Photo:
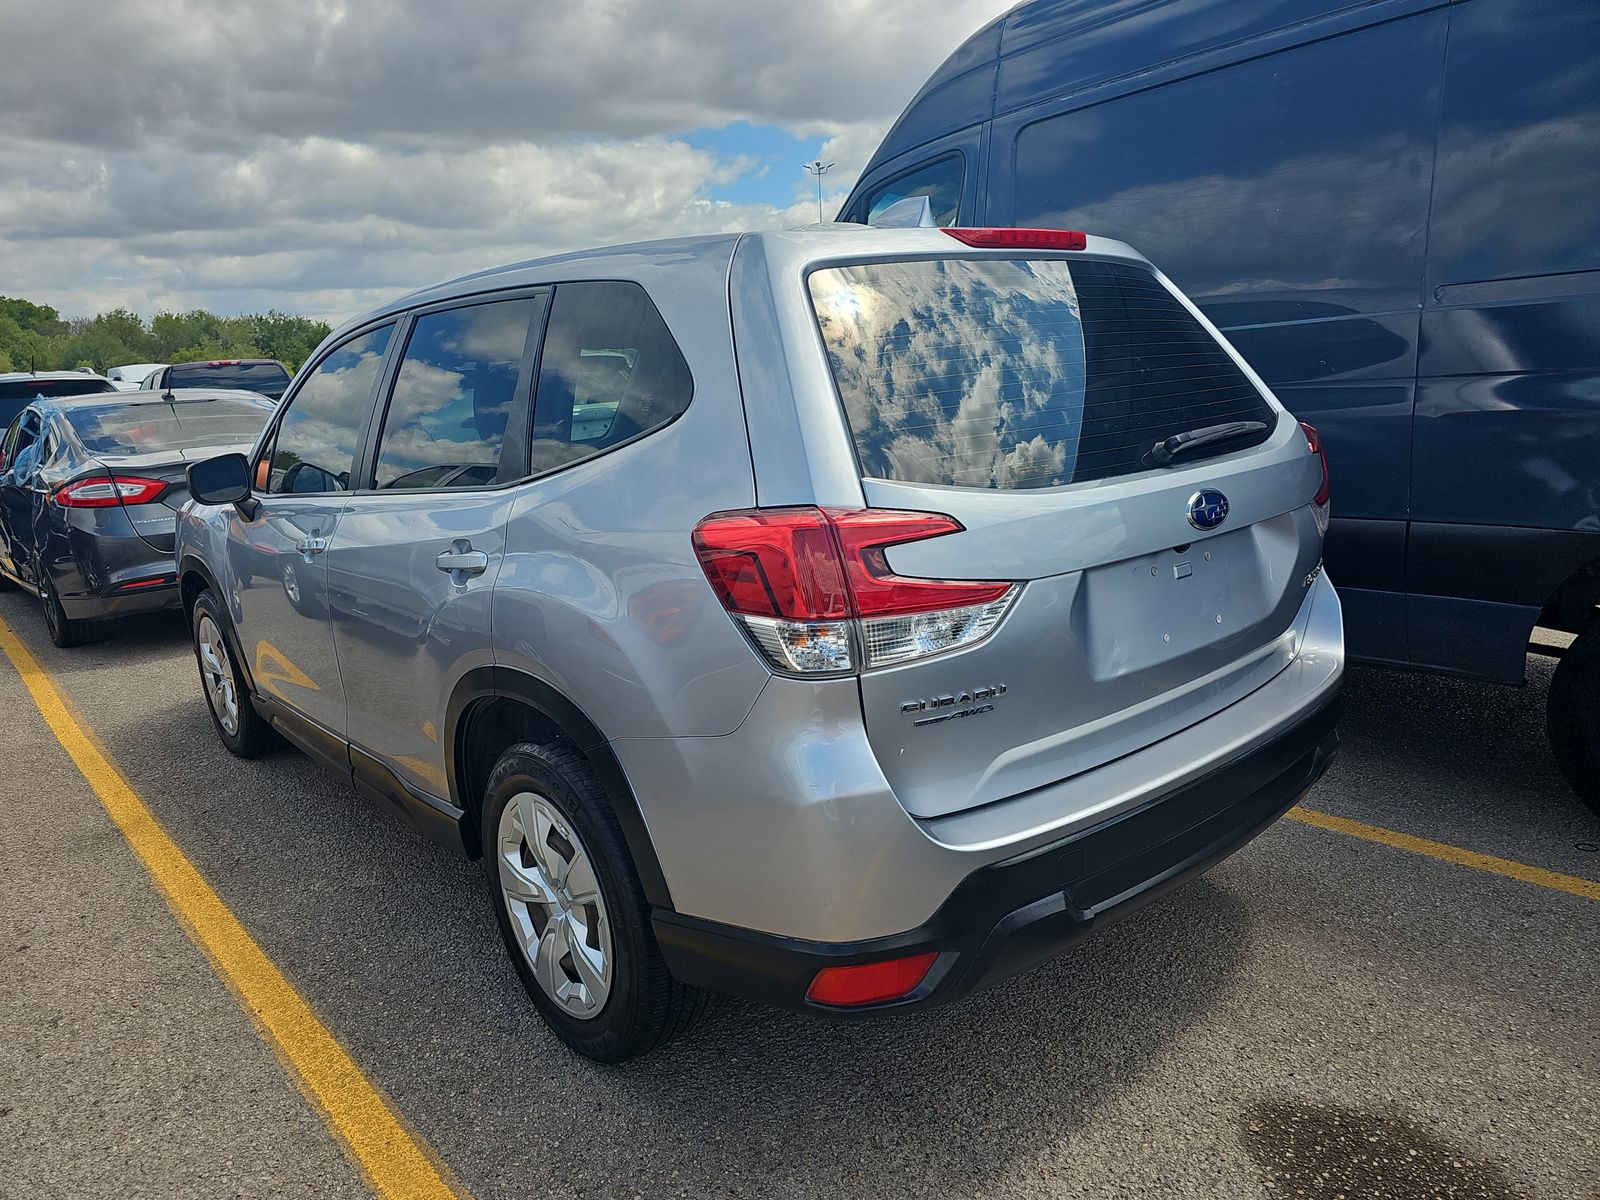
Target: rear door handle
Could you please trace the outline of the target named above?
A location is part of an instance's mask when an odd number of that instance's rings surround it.
[[[296,542],[296,551],[308,556],[323,553],[328,548],[328,539],[324,537],[306,537]]]
[[[439,570],[455,575],[459,572],[461,577],[481,574],[488,568],[488,556],[486,552],[471,550],[453,550],[440,553],[435,560]]]

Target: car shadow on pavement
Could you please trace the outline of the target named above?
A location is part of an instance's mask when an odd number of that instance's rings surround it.
[[[1341,755],[1308,803],[1317,808],[1321,798],[1337,792],[1339,813],[1447,841],[1477,835],[1484,843],[1473,847],[1518,859],[1523,845],[1533,851],[1530,861],[1558,869],[1573,869],[1573,863],[1548,862],[1537,852],[1553,841],[1593,840],[1600,831],[1600,818],[1574,796],[1554,762],[1545,732],[1545,703],[1555,663],[1549,658],[1529,657],[1526,686],[1518,687],[1366,667],[1350,668],[1345,681]]]
[[[1407,899],[1405,920],[1386,910],[1354,924],[1337,880],[1364,871],[1363,855],[1395,852],[1285,825],[1229,865],[1086,941],[1066,957],[948,1009],[871,1023],[834,1023],[720,998],[695,1032],[654,1056],[621,1068],[599,1068],[564,1049],[536,1018],[501,947],[480,869],[419,838],[292,749],[242,763],[218,745],[196,683],[182,621],[157,619],[71,653],[36,647],[159,819],[373,1078],[477,1194],[903,1195],[988,1193],[1002,1176],[1020,1191],[1035,1172],[1071,1171],[1073,1135],[1110,1113],[1131,1155],[1144,1137],[1129,1098],[1193,1048],[1194,1032],[1229,1022],[1266,947],[1351,943],[1371,972],[1368,989],[1430,993],[1450,970],[1462,995],[1475,1002],[1505,977],[1512,948],[1479,942],[1484,979],[1425,942],[1459,906],[1471,875]],[[1537,695],[1471,684],[1352,671],[1341,782],[1310,800],[1395,826],[1483,811],[1547,823],[1566,795],[1538,737]],[[1284,839],[1319,839],[1316,857],[1284,853]],[[1301,916],[1285,929],[1271,896]]]
[[[1253,914],[1224,884],[1202,878],[1081,944],[1066,956],[945,1009],[882,1021],[839,1023],[722,999],[693,1039],[621,1073],[600,1074],[595,1083],[651,1118],[635,1142],[641,1188],[680,1151],[684,1135],[740,1152],[696,1156],[708,1192],[784,1192],[785,1188],[760,1184],[763,1167],[799,1195],[986,1194],[1015,1159],[1036,1162],[1058,1153],[1107,1101],[1119,1099],[1228,990],[1230,972],[1250,946]]]
[[[169,831],[363,1065],[479,1196],[534,1194],[559,1179],[579,1194],[661,1194],[665,1180],[691,1194],[912,1194],[928,1191],[980,1191],[1004,1164],[1053,1152],[1109,1098],[1119,1096],[1213,1003],[1252,941],[1252,914],[1226,885],[1204,877],[1090,939],[1067,956],[946,1009],[874,1022],[833,1022],[717,997],[706,1019],[685,1038],[644,1060],[618,1068],[602,1068],[571,1053],[547,1032],[524,995],[498,936],[481,870],[414,835],[292,750],[249,763],[231,759],[215,741],[202,699],[185,695],[98,732]],[[174,779],[159,748],[182,747],[186,770]]]
[[[190,633],[183,614],[175,611],[137,615],[99,623],[85,642],[66,651],[50,645],[43,617],[37,606],[25,597],[17,597],[0,609],[0,614],[16,633],[47,666],[52,675],[69,677],[83,670],[101,668],[114,664],[136,670],[144,663],[170,660],[175,653],[188,653],[191,645]]]

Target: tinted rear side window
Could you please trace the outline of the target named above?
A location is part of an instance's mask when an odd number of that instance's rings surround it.
[[[675,420],[688,406],[694,388],[688,366],[662,317],[642,287],[635,283],[606,281],[562,284],[557,287],[540,357],[531,452],[531,469],[537,474],[607,450]]]
[[[192,364],[173,367],[168,375],[167,386],[190,388],[209,387],[253,390],[275,398],[280,397],[290,381],[290,377],[280,364],[273,362],[261,363],[215,364]]]
[[[1271,408],[1222,347],[1150,271],[1130,264],[1056,261],[952,260],[864,264],[818,270],[810,276],[810,290],[832,371],[865,476],[919,483],[1017,490],[1105,478],[1149,469],[1144,458],[1156,442],[1175,434],[1235,421],[1275,422]],[[1218,454],[1265,440],[1264,433],[1216,446]]]

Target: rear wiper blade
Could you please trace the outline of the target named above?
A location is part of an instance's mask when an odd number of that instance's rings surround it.
[[[1265,422],[1257,420],[1230,422],[1179,433],[1155,443],[1147,453],[1146,462],[1153,465],[1170,466],[1180,457],[1207,446],[1265,432],[1269,427]]]

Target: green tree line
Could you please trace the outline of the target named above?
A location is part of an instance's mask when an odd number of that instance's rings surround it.
[[[112,367],[131,363],[204,361],[234,358],[271,358],[283,361],[292,373],[331,330],[327,323],[272,310],[266,313],[224,317],[199,309],[180,313],[160,311],[149,322],[128,309],[116,309],[90,317],[62,318],[54,308],[0,295],[0,371],[90,369],[102,373]]]

